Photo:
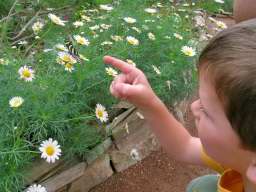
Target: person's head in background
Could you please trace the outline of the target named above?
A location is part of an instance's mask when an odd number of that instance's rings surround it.
[[[234,18],[237,23],[243,21],[254,18],[256,18],[256,0],[234,0],[234,11],[233,9],[234,14]]]
[[[201,53],[198,64],[199,74],[199,93],[200,99],[193,103],[191,107],[196,120],[196,124],[199,136],[207,153],[221,164],[242,173],[243,177],[256,184],[256,19],[252,19],[238,24],[217,34],[209,43]]]

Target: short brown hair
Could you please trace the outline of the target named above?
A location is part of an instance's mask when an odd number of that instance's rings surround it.
[[[256,19],[252,19],[236,25],[217,34],[204,49],[200,55],[198,64],[199,72],[207,73],[212,81],[217,94],[223,105],[227,117],[233,128],[240,138],[243,146],[247,149],[255,151],[256,149]]]

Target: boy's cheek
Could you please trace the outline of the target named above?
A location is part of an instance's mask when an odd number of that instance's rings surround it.
[[[198,128],[198,135],[200,139],[204,149],[207,153],[209,155],[213,157],[219,156],[222,154],[219,154],[220,150],[218,150],[223,148],[223,145],[220,138],[221,136],[221,135],[216,133],[215,129],[209,122],[205,122],[202,120],[199,121],[197,126]]]

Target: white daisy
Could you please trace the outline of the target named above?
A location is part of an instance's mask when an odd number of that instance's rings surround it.
[[[146,12],[152,14],[157,13],[157,9],[151,8],[147,8],[143,10]]]
[[[77,21],[73,22],[73,24],[75,27],[76,28],[83,26],[85,24],[81,21]]]
[[[29,43],[25,40],[23,41],[19,41],[18,44],[21,45],[25,45]]]
[[[191,4],[185,3],[183,4],[182,5],[182,6],[187,7],[191,6],[189,5]]]
[[[224,22],[220,21],[216,21],[216,26],[217,24],[218,28],[222,29],[226,29],[227,27],[227,26]]]
[[[96,107],[95,114],[96,112],[96,117],[102,122],[107,122],[108,120],[108,114],[104,106],[100,104],[97,104]]]
[[[41,184],[36,185],[38,184],[34,184],[30,186],[26,191],[27,192],[47,192],[46,188],[40,185]]]
[[[21,67],[18,71],[19,75],[20,73],[20,78],[26,81],[32,81],[34,78],[34,70],[29,67],[25,65],[26,66]]]
[[[226,3],[222,0],[213,0],[217,3],[223,4]]]
[[[92,21],[91,18],[85,15],[81,15],[82,20],[86,21],[87,22],[91,22]]]
[[[56,49],[57,49],[61,51],[68,51],[67,47],[64,45],[59,43],[55,45]]]
[[[100,29],[100,26],[99,25],[95,25],[88,28],[93,31]]]
[[[16,97],[12,97],[9,101],[9,103],[10,107],[15,108],[16,108],[22,105],[24,101],[25,100],[21,97],[17,96]]]
[[[100,7],[101,10],[110,11],[114,10],[113,9],[113,7],[109,5],[105,4],[101,4]]]
[[[141,33],[141,30],[136,27],[132,27],[132,29],[136,31],[137,33]]]
[[[95,18],[97,18],[103,20],[107,18],[107,16],[106,15],[102,15]]]
[[[65,66],[65,70],[69,72],[72,72],[74,69],[74,65],[71,63],[65,63],[64,66]]]
[[[110,41],[105,41],[101,43],[102,46],[107,45],[112,45],[114,43]]]
[[[153,69],[156,73],[157,75],[161,75],[161,72],[159,68],[158,68],[154,65],[152,65]]]
[[[172,34],[174,35],[174,37],[180,40],[184,39],[183,38],[180,34],[176,33]]]
[[[48,48],[50,49],[44,49],[43,52],[46,53],[54,50],[52,49]]]
[[[161,8],[165,6],[161,5],[163,4],[159,2],[159,3],[156,4],[156,6]]]
[[[79,35],[74,35],[74,38],[77,42],[79,44],[88,46],[90,44],[89,40]]]
[[[111,25],[106,24],[102,23],[104,24],[100,24],[100,27],[105,30],[107,30],[111,27],[113,26]]]
[[[148,38],[151,40],[155,40],[156,39],[154,34],[150,32],[148,34]]]
[[[3,65],[8,65],[9,64],[9,60],[8,59],[0,58],[0,64]]]
[[[36,35],[39,31],[40,32],[44,25],[42,22],[38,21],[36,22],[32,25],[32,29]]]
[[[46,159],[47,162],[50,163],[55,163],[56,160],[58,160],[60,155],[61,155],[61,151],[60,146],[56,140],[52,141],[54,140],[51,138],[49,138],[49,139],[42,142],[39,148],[39,149],[41,152],[41,158]]]
[[[149,30],[149,27],[146,25],[142,25],[142,28],[145,30]]]
[[[136,46],[139,45],[139,40],[131,36],[127,36],[126,39],[127,40],[129,44]]]
[[[125,17],[123,18],[125,22],[131,24],[136,23],[136,19],[135,19],[131,17]]]
[[[116,35],[111,35],[111,39],[115,41],[122,41],[123,39],[123,37]]]
[[[126,62],[131,65],[135,67],[136,67],[136,63],[132,60],[130,59],[126,59]]]
[[[56,60],[57,63],[63,65],[65,65],[65,62],[59,57],[57,57]]]
[[[191,47],[187,46],[183,46],[181,50],[186,56],[192,57],[196,55],[196,51]]]
[[[49,13],[48,16],[52,22],[56,24],[61,26],[65,26],[65,22],[67,22],[60,19],[60,18],[55,15],[51,13]]]
[[[69,63],[74,64],[77,62],[75,58],[73,56],[66,52],[59,52],[58,54],[58,58],[65,63]],[[62,64],[64,63],[59,63]]]
[[[116,70],[111,67],[108,67],[105,69],[107,74],[111,76],[116,77],[118,73]]]

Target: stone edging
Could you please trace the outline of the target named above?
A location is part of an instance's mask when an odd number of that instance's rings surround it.
[[[59,161],[51,166],[42,161],[37,162],[37,166],[31,170],[31,174],[27,177],[26,182],[28,184],[35,182],[39,183],[47,188],[47,192],[84,192],[88,191],[92,188],[101,183],[114,174],[122,171],[137,163],[149,155],[153,151],[157,150],[160,146],[154,135],[145,121],[141,113],[134,107],[130,106],[126,111],[115,118],[111,124],[107,126],[107,129],[112,131],[111,137],[109,137],[86,154],[86,160],[83,162],[79,162],[78,160],[74,160],[71,165],[65,165],[65,162]]]
[[[50,167],[41,161],[28,179],[27,183],[31,184],[35,180],[45,186],[48,192],[87,192],[97,185],[103,182],[115,173],[120,172],[126,169],[140,161],[149,155],[151,152],[159,149],[160,145],[155,136],[152,132],[141,113],[134,107],[129,107],[126,111],[113,120],[113,122],[107,127],[112,131],[112,135],[94,148],[86,155],[86,160],[83,162],[79,162],[78,160],[74,160],[71,165],[65,165],[60,161]],[[181,102],[180,105],[175,106],[176,117],[182,121],[186,102]],[[47,167],[48,171],[43,168]],[[36,178],[32,176],[36,174]]]

